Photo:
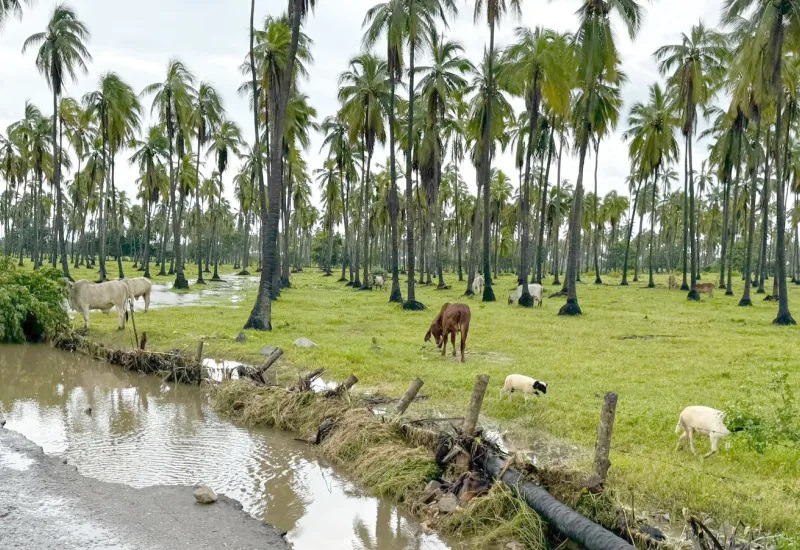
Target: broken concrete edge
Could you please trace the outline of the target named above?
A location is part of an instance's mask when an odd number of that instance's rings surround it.
[[[19,432],[4,427],[0,430],[13,451],[26,452],[40,460],[42,464],[54,471],[61,471],[61,475],[69,476],[81,483],[85,483],[89,491],[96,493],[99,489],[111,494],[125,492],[139,494],[145,497],[141,502],[149,504],[153,497],[150,493],[162,491],[180,492],[188,506],[208,507],[207,505],[195,502],[194,493],[200,487],[208,487],[199,483],[193,486],[185,485],[152,485],[145,487],[135,487],[122,483],[103,481],[80,473],[77,466],[68,462],[66,458],[56,455],[46,453],[43,448]],[[224,494],[212,491],[215,496],[213,513],[219,518],[232,514],[241,518],[244,522],[252,524],[259,537],[263,536],[263,547],[275,550],[279,548],[289,549],[293,546],[285,540],[286,533],[279,530],[272,525],[251,515],[245,511],[241,502]]]

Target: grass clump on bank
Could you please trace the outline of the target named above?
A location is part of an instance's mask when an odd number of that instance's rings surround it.
[[[427,481],[439,475],[440,471],[431,452],[421,447],[409,447],[395,424],[382,421],[366,408],[351,408],[341,400],[322,397],[312,392],[292,392],[276,387],[255,387],[249,381],[228,381],[211,389],[212,398],[217,411],[252,426],[273,427],[296,432],[314,438],[324,421],[329,427],[319,446],[323,455],[337,465],[346,468],[353,480],[379,496],[390,498],[401,503],[411,501],[420,494]]]
[[[461,508],[451,515],[445,517],[436,525],[443,533],[466,537],[478,548],[498,548],[505,542],[515,540],[521,543],[527,548],[549,548],[546,532],[546,525],[536,513],[520,498],[514,494],[514,490],[506,484],[500,482],[494,484],[487,495],[472,500],[465,508]]]
[[[0,343],[20,343],[28,341],[36,342],[53,337],[67,326],[68,318],[62,306],[65,299],[64,285],[59,271],[44,267],[37,271],[30,271],[18,269],[12,257],[0,255]]]

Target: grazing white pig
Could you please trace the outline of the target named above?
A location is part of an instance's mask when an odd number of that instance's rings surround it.
[[[136,278],[127,278],[120,281],[124,283],[128,290],[129,298],[135,302],[138,298],[142,297],[145,303],[144,311],[147,312],[149,308],[151,289],[152,291],[152,284],[146,277],[138,277]]]
[[[509,395],[516,392],[522,393],[526,402],[529,394],[538,395],[547,393],[547,384],[524,375],[516,374],[511,374],[506,377],[503,388],[501,390],[501,398],[505,395]]]
[[[482,296],[484,288],[485,282],[484,278],[481,274],[476,274],[473,282],[472,289],[474,294],[478,296]]]
[[[675,434],[683,432],[680,436],[675,450],[679,449],[683,440],[688,438],[689,448],[693,454],[697,455],[693,443],[693,436],[695,432],[709,436],[711,443],[711,450],[702,457],[707,458],[718,451],[719,441],[732,433],[724,424],[725,412],[706,406],[687,406],[680,414],[675,430]],[[729,442],[725,447],[729,447]]]
[[[534,301],[534,305],[542,306],[543,302],[543,288],[541,284],[528,284],[528,289]],[[522,285],[519,285],[517,289],[513,293],[509,295],[508,302],[509,305],[517,305],[522,295],[523,291]]]
[[[73,310],[82,314],[85,321],[85,327],[89,329],[89,310],[98,310],[107,312],[114,306],[119,315],[119,328],[124,330],[126,318],[126,304],[128,296],[128,289],[122,281],[112,281],[101,283],[94,283],[84,280],[75,282],[67,281],[67,295],[69,303]]]

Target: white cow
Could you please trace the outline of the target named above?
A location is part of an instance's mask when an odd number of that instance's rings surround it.
[[[103,283],[94,283],[84,280],[67,283],[67,295],[70,306],[73,310],[82,314],[85,321],[85,327],[89,329],[89,310],[99,310],[107,313],[112,307],[116,307],[119,317],[119,328],[124,330],[126,319],[126,305],[128,297],[128,287],[121,281],[111,281]]]
[[[472,289],[474,294],[478,296],[482,296],[485,282],[484,278],[481,274],[476,274],[475,279],[474,277]]]
[[[134,302],[141,297],[143,298],[145,305],[144,311],[147,312],[149,308],[150,300],[150,296],[152,288],[152,284],[146,277],[139,277],[135,278],[130,278],[122,279],[122,281],[128,289],[129,297]]]
[[[384,276],[378,275],[373,277],[373,283],[372,285],[373,289],[377,288],[381,290],[384,290],[385,286]]]
[[[676,446],[676,452],[679,448],[684,439],[688,439],[689,448],[693,454],[697,454],[694,447],[693,435],[696,433],[708,435],[711,442],[711,449],[703,458],[707,458],[717,452],[720,440],[724,439],[732,433],[725,425],[724,420],[725,416],[724,412],[707,406],[688,406],[681,411],[675,430],[676,433],[682,433]]]
[[[539,306],[542,306],[543,302],[543,289],[542,285],[534,283],[528,285],[528,289],[534,301],[534,306],[538,302]],[[517,289],[513,293],[509,295],[508,302],[509,305],[517,305],[523,293],[523,288],[520,284]]]

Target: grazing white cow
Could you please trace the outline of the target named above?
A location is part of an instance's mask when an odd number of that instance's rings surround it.
[[[676,446],[676,451],[679,449],[683,440],[688,438],[689,449],[693,454],[697,455],[693,442],[693,433],[698,433],[708,435],[711,442],[711,450],[702,457],[707,458],[717,452],[720,440],[733,433],[724,425],[725,412],[705,406],[688,406],[681,411],[675,430],[675,434],[683,431]]]
[[[534,306],[538,302],[539,306],[542,306],[543,302],[543,289],[542,285],[534,283],[528,285],[528,289],[534,301]],[[517,305],[523,293],[523,286],[519,285],[517,289],[513,293],[509,295],[508,302],[509,305]]]
[[[85,321],[85,327],[89,329],[89,310],[99,310],[107,313],[112,307],[116,307],[119,317],[119,328],[124,330],[126,319],[126,304],[128,297],[128,287],[121,281],[112,281],[101,283],[94,283],[84,280],[67,283],[67,295],[70,306],[73,310],[82,314]]]
[[[381,290],[384,290],[385,281],[383,276],[377,275],[378,276],[374,276],[372,285],[373,289],[377,288]]]
[[[120,280],[122,281],[128,289],[129,297],[134,302],[141,297],[143,298],[145,305],[144,311],[147,312],[149,308],[150,300],[150,296],[152,288],[152,284],[146,277],[138,277],[136,278],[128,278]]]
[[[472,289],[474,294],[478,296],[482,296],[484,288],[485,281],[483,276],[477,273],[474,279]]]

